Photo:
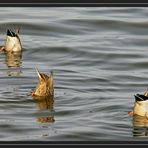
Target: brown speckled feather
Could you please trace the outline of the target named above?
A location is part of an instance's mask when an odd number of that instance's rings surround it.
[[[54,94],[54,86],[53,75],[52,71],[51,74],[49,76],[43,73],[41,73],[36,69],[38,75],[39,81],[37,86],[35,90],[32,95],[37,96],[53,96]]]

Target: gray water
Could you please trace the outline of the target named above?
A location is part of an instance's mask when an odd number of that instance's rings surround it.
[[[0,57],[0,141],[62,141],[84,141],[93,140],[100,141],[105,140],[109,141],[140,140],[147,140],[146,132],[148,125],[145,125],[135,128],[133,118],[128,116],[128,112],[131,111],[134,104],[134,94],[139,93],[143,94],[148,86],[148,8],[137,7],[13,7],[0,7],[0,42],[2,46],[5,41],[7,28],[14,30],[20,26],[20,36],[23,48],[22,58],[15,59],[11,59],[1,52]],[[36,101],[28,94],[36,87],[38,80],[37,74],[35,70],[36,66],[42,72],[46,74],[53,70],[54,78],[55,96],[47,101]]]

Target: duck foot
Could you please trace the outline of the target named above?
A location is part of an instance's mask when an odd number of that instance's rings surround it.
[[[129,116],[133,116],[133,111],[129,111],[128,114]]]

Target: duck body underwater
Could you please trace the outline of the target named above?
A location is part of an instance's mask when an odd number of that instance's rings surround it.
[[[40,97],[44,96],[42,97],[49,96],[54,96],[54,84],[53,77],[53,73],[52,71],[49,75],[43,74],[45,73],[40,73],[38,69],[36,69],[38,77],[38,84],[36,88],[31,94],[31,95],[35,97],[36,96],[42,96]]]
[[[134,104],[133,111],[129,112],[129,115],[132,115],[130,116],[135,115],[136,115],[144,117],[147,117],[148,119],[148,90],[143,94],[138,94],[134,95],[135,97],[135,103]]]
[[[21,52],[22,50],[22,46],[20,38],[19,33],[20,32],[18,28],[16,31],[17,32],[14,32],[9,29],[7,29],[7,34],[5,42],[5,45],[3,46],[1,46],[1,50],[7,52]]]

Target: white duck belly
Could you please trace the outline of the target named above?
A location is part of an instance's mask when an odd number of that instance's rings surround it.
[[[7,35],[5,45],[5,51],[9,51],[7,52],[12,51],[21,51],[22,49],[20,39],[17,33],[15,33],[9,30],[7,30]]]

